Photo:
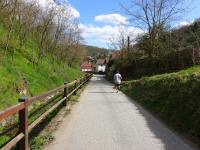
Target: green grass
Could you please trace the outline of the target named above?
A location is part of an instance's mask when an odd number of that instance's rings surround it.
[[[42,150],[44,145],[48,144],[50,140],[51,142],[53,140],[53,136],[51,134],[47,134],[45,135],[39,135],[31,141],[31,150]]]
[[[27,59],[23,57],[19,54],[19,53],[15,55],[15,62],[16,63],[12,64],[12,60],[8,58],[3,64],[0,64],[0,99],[1,101],[0,106],[0,110],[17,103],[17,101],[20,96],[20,95],[16,90],[20,88],[23,88],[23,85],[24,79],[27,83],[24,88],[27,88],[27,90],[29,94],[27,95],[32,96],[37,95],[54,88],[62,84],[63,84],[66,79],[69,82],[83,75],[82,74],[79,70],[80,69],[71,68],[67,66],[62,71],[59,66],[59,64],[56,64],[56,68],[59,68],[55,73],[51,67],[50,65],[45,62],[38,66],[33,66]]]
[[[9,41],[8,45],[8,49],[5,56],[5,49],[6,43],[7,31],[0,23],[0,111],[1,111],[13,105],[18,103],[18,98],[24,95],[19,93],[25,88],[27,92],[26,96],[30,96],[29,97],[38,95],[64,84],[65,81],[70,82],[84,75],[81,71],[78,64],[73,64],[73,67],[69,67],[66,60],[66,64],[61,63],[61,61],[53,61],[52,55],[46,54],[38,65],[32,62],[37,59],[37,53],[39,49],[37,45],[31,37],[28,37],[25,43],[20,47],[18,36],[16,33],[12,33],[11,39]],[[32,141],[33,149],[38,149],[44,144],[51,139],[51,135],[40,135]],[[16,116],[7,121],[6,127],[0,123],[0,132],[4,131],[8,127],[14,123],[16,123]],[[11,138],[11,134],[0,136],[0,147],[7,143]],[[38,111],[37,113],[30,116],[29,121],[31,122],[47,109],[43,107],[42,112]],[[39,103],[34,103],[31,112],[39,108],[45,104]]]
[[[0,142],[0,146],[5,144],[9,139],[10,141],[10,137],[6,136],[2,136]]]
[[[0,83],[0,111],[12,105],[17,103],[18,99],[21,95],[19,93],[18,89],[26,89],[28,93],[27,96],[33,96],[37,95],[54,88],[64,83],[65,80],[69,82],[83,75],[78,66],[70,67],[66,64],[67,65],[62,65],[57,61],[52,64],[52,57],[48,55],[37,65],[32,63],[32,58],[37,58],[36,52],[38,51],[38,47],[31,38],[27,39],[27,43],[24,43],[23,47],[19,47],[19,41],[16,35],[12,35],[11,41],[9,44],[9,48],[14,51],[13,60],[11,56],[12,53],[8,52],[8,54],[4,57],[4,43],[7,32],[0,24]],[[26,84],[23,84],[25,80]]]
[[[135,100],[137,101],[156,114],[160,118],[167,123],[167,124],[178,132],[184,135],[190,139],[195,142],[200,146],[200,91],[200,66],[195,66],[190,68],[180,71],[176,73],[171,73],[153,76],[151,77],[145,77],[138,80],[129,81],[124,83],[122,87],[123,91]]]

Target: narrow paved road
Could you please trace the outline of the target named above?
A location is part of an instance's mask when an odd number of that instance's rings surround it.
[[[74,107],[70,115],[63,122],[55,134],[55,141],[46,147],[46,150],[190,150],[193,149],[189,146],[182,140],[146,111],[131,100],[121,92],[117,92],[113,89],[113,85],[104,80],[102,76],[95,75],[91,80],[91,81],[82,94],[80,98],[80,102]]]

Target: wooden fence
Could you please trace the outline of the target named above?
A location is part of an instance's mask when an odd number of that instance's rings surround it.
[[[20,98],[18,104],[11,107],[1,112],[0,113],[0,121],[2,121],[18,113],[19,117],[19,130],[18,134],[3,147],[2,150],[8,150],[18,144],[18,149],[23,150],[28,150],[29,140],[29,134],[40,122],[46,118],[49,114],[50,113],[61,105],[66,106],[67,104],[68,98],[76,92],[83,85],[92,77],[92,74],[88,75],[84,76],[86,77],[81,78],[70,83],[65,83],[61,86],[53,90],[47,92],[39,96],[31,97],[32,98],[24,97]],[[28,121],[28,117],[29,111],[28,113],[28,108],[33,102],[40,101],[44,100],[46,97],[54,95],[58,95],[59,93],[63,93],[63,96],[61,100],[60,100],[55,104],[32,123],[29,126]],[[69,87],[73,87],[71,92],[68,91]]]

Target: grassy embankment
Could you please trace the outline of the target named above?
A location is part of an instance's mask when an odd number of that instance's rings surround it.
[[[61,61],[53,59],[52,55],[44,54],[43,59],[38,63],[36,63],[39,50],[38,46],[31,37],[27,37],[26,42],[25,41],[21,47],[17,33],[12,33],[10,39],[9,37],[9,42],[7,42],[8,32],[0,23],[0,112],[4,109],[17,103],[18,102],[18,98],[24,95],[31,96],[35,96],[61,85],[66,81],[70,82],[71,81],[83,75],[83,74],[80,70],[78,65],[74,64],[73,67],[69,67],[67,64],[63,64]],[[4,124],[0,123],[0,147],[9,141],[13,135],[17,131],[14,127],[14,131],[11,131],[3,135],[4,128],[6,129],[12,126],[16,123],[15,117],[13,117]],[[40,115],[57,100],[51,102],[50,106],[45,107],[45,109],[41,103],[41,106],[35,105],[36,107],[31,109],[36,113],[30,113],[30,123],[34,120]],[[5,52],[6,46],[8,46],[6,53]]]
[[[54,88],[62,84],[66,79],[68,82],[83,75],[80,70],[78,66],[70,67],[66,64],[67,65],[62,65],[57,61],[52,61],[52,56],[46,55],[43,60],[42,60],[37,64],[33,64],[32,60],[37,57],[37,51],[39,51],[38,47],[31,38],[26,41],[22,47],[20,46],[18,36],[13,34],[10,40],[7,55],[4,55],[5,46],[5,42],[7,34],[7,31],[0,24],[0,111],[12,105],[17,103],[18,98],[24,94],[19,93],[25,90],[28,96],[37,95]]]
[[[153,77],[144,77],[138,80],[129,81],[124,83],[122,87],[123,92],[124,92],[137,101],[143,105],[148,109],[156,114],[160,118],[170,126],[178,132],[187,137],[192,141],[194,141],[200,147],[200,66],[195,66],[190,68],[174,73],[165,74],[152,76]]]

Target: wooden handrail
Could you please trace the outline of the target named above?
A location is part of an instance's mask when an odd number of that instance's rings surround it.
[[[8,143],[0,150],[9,150],[10,149],[20,141],[24,136],[24,135],[25,134],[21,133],[19,134]]]
[[[65,84],[57,88],[47,92],[41,95],[30,98],[20,98],[18,104],[10,107],[0,113],[0,121],[4,120],[18,113],[19,115],[19,134],[17,135],[1,149],[6,150],[10,149],[18,143],[19,143],[19,149],[22,150],[28,150],[28,136],[29,132],[38,125],[41,121],[47,117],[49,113],[50,113],[57,108],[62,104],[65,106],[67,105],[68,97],[69,97],[73,94],[75,94],[77,90],[89,80],[92,76],[92,74],[88,75],[85,76],[85,77],[78,79],[70,83],[63,83]],[[32,103],[43,99],[47,97],[48,96],[56,95],[59,91],[60,92],[63,91],[63,95],[62,99],[61,99],[48,110],[44,113],[38,118],[30,125],[28,125],[28,106],[32,104]],[[74,86],[73,90],[69,93],[68,92],[68,88],[72,86]]]
[[[64,89],[65,87],[66,86],[61,86],[57,88],[47,92],[41,95],[33,97],[28,99],[28,104],[32,104],[33,102],[38,101],[47,97],[48,96],[50,96],[57,93],[58,92]]]
[[[46,116],[54,110],[65,100],[66,100],[66,97],[64,98],[59,101],[52,107],[44,113],[30,125],[29,124],[28,131],[28,132],[32,132],[30,131],[36,126],[45,118],[46,118]]]
[[[1,112],[0,113],[0,121],[1,121],[17,113],[21,110],[25,108],[25,106],[23,102],[22,102],[18,104],[10,107],[11,108],[8,108],[5,110]]]

